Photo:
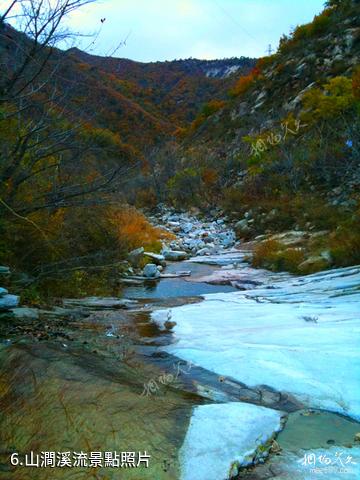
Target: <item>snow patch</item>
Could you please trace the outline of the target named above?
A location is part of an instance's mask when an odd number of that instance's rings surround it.
[[[237,462],[241,465],[248,464],[247,457],[252,456],[258,447],[268,441],[274,433],[281,430],[281,412],[254,405],[235,402],[224,404],[212,404],[195,407],[185,439],[180,451],[181,475],[181,480],[224,480],[228,478],[230,468],[233,462]]]

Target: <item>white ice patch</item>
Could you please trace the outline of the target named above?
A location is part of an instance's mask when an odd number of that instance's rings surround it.
[[[224,404],[212,404],[195,407],[185,439],[180,451],[181,475],[181,480],[224,480],[228,478],[228,474],[232,463],[237,461],[241,464],[247,464],[246,457],[254,453],[258,446],[264,444],[273,434],[281,429],[281,412],[253,405],[235,402]]]
[[[360,289],[360,267],[333,270],[301,278],[295,278],[276,283],[276,289],[260,288],[247,291],[206,295],[204,302],[173,308],[171,321],[176,322],[174,329],[175,342],[164,348],[168,352],[223,376],[231,377],[250,386],[265,384],[278,390],[292,393],[308,406],[322,408],[342,413],[360,419]],[[159,314],[155,312],[152,317],[156,320]]]

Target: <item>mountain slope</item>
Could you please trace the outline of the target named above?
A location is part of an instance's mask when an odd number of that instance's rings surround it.
[[[117,80],[117,87],[121,93],[142,105],[146,109],[160,116],[164,117],[176,127],[183,126],[194,118],[203,104],[214,98],[224,98],[238,75],[249,73],[255,64],[255,60],[246,57],[218,60],[204,60],[192,59],[161,62],[142,63],[130,60],[90,55],[75,48],[67,51],[69,57],[86,65],[95,68],[99,75],[109,74],[113,80]]]
[[[220,204],[234,220],[238,220],[238,233],[241,238],[250,239],[260,235],[292,229],[309,233],[319,230],[324,232],[311,247],[317,260],[311,268],[315,270],[330,265],[349,265],[360,262],[360,25],[360,2],[356,0],[333,0],[311,23],[297,27],[289,37],[283,36],[277,54],[260,59],[250,74],[240,77],[230,91],[230,99],[199,116],[186,131],[177,153],[175,173],[166,182],[168,199],[178,205],[196,204],[203,207]],[[262,266],[262,255],[269,260],[266,264],[299,272],[298,265],[310,254],[300,242],[298,248],[277,252],[278,239],[258,254],[257,266]]]

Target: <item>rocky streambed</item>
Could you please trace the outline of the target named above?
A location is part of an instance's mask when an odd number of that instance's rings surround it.
[[[224,480],[230,478],[302,480],[316,478],[354,480],[360,477],[360,385],[360,267],[332,270],[304,277],[253,269],[246,262],[250,251],[236,242],[233,232],[220,217],[214,221],[168,211],[153,218],[153,222],[167,227],[177,238],[165,245],[159,257],[148,257],[159,273],[148,277],[139,272],[130,273],[121,298],[68,299],[49,310],[17,309],[1,318],[0,371],[1,416],[0,443],[0,479],[15,480],[59,478]],[[104,466],[67,468],[34,468],[10,464],[10,455],[15,452],[24,455],[30,451],[117,452],[146,451],[150,456],[149,466],[110,468]]]

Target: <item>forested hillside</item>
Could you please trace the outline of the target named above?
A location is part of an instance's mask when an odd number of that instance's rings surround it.
[[[274,241],[265,244],[255,257],[257,264],[296,271],[307,255],[323,255],[308,271],[320,269],[332,264],[349,265],[359,261],[360,230],[359,213],[360,160],[359,147],[360,125],[359,113],[360,3],[355,0],[330,0],[324,10],[311,23],[297,27],[289,36],[283,35],[276,54],[256,60],[243,57],[211,61],[191,59],[166,62],[140,63],[125,59],[93,56],[74,48],[64,52],[56,47],[69,33],[59,28],[68,13],[88,1],[64,2],[43,10],[26,10],[23,31],[15,30],[7,21],[8,12],[0,12],[0,55],[3,74],[0,80],[0,173],[1,231],[0,262],[30,276],[29,285],[37,292],[41,282],[51,291],[53,281],[58,286],[60,272],[71,272],[68,285],[90,285],[87,267],[101,269],[122,260],[130,249],[150,244],[155,250],[163,233],[150,226],[138,208],[152,209],[162,201],[180,208],[198,207],[205,212],[219,205],[236,224],[239,238],[249,240],[257,236],[292,229],[311,232],[321,230],[324,234],[301,250],[283,251],[283,247]]]
[[[228,100],[210,115],[200,114],[183,134],[181,145],[177,150],[178,172],[167,181],[167,194],[174,203],[180,205],[218,201],[233,219],[238,221],[237,227],[240,238],[251,239],[261,234],[296,229],[300,231],[324,230],[324,235],[306,250],[292,249],[284,253],[276,242],[270,242],[259,251],[258,264],[297,271],[298,265],[312,252],[318,260],[311,267],[315,270],[329,266],[330,251],[333,262],[340,265],[354,264],[360,261],[360,220],[359,215],[360,159],[359,145],[360,131],[360,68],[360,6],[359,1],[328,1],[328,7],[309,24],[298,26],[290,35],[281,37],[279,50],[271,56],[259,59],[251,73],[240,77],[234,87],[230,89]],[[324,258],[318,258],[318,252],[322,252]]]

